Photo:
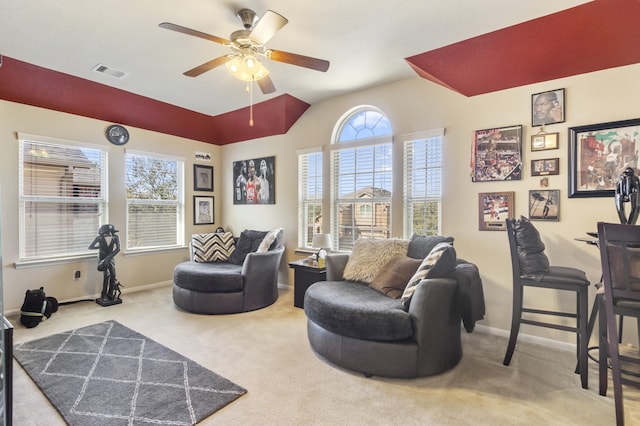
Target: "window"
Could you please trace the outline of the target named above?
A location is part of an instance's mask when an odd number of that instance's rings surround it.
[[[404,143],[404,210],[405,214],[404,223],[404,232],[405,238],[410,238],[413,233],[425,235],[440,235],[441,225],[442,170],[442,142],[443,130],[438,130],[421,135],[415,135],[407,137]]]
[[[370,204],[363,204],[365,205],[360,205],[360,209],[359,213],[361,217],[371,218],[372,216],[372,208]]]
[[[388,119],[378,110],[372,107],[361,107],[348,112],[338,124],[335,140],[332,146],[331,165],[332,190],[331,203],[331,232],[338,250],[351,250],[355,241],[360,237],[379,238],[388,238],[391,234],[392,159],[392,130]]]
[[[311,248],[312,244],[313,234],[322,232],[323,170],[323,157],[322,152],[315,151],[298,154],[298,172],[299,176],[298,183],[298,204],[299,212],[298,217],[299,230],[298,234],[299,238],[298,245],[304,248]]]
[[[178,159],[139,153],[126,153],[127,232],[127,249],[147,249],[171,247],[182,245],[184,240],[184,187],[183,183],[184,169],[184,162]]]
[[[78,142],[64,141],[32,135],[19,134],[19,239],[19,261],[30,261],[61,258],[95,254],[88,246],[94,238],[100,225],[107,222],[107,153],[99,149],[90,147]]]

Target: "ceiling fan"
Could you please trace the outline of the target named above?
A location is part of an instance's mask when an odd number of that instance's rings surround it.
[[[195,77],[224,64],[231,73],[241,80],[249,82],[256,81],[264,94],[272,93],[276,90],[267,70],[257,57],[262,56],[272,60],[324,72],[328,70],[330,64],[329,61],[278,50],[268,49],[264,46],[289,20],[275,12],[268,10],[259,21],[254,11],[247,9],[241,9],[236,15],[243,25],[244,29],[233,32],[229,40],[168,22],[164,22],[158,25],[162,28],[205,39],[230,47],[233,52],[216,58],[183,73],[185,76]]]

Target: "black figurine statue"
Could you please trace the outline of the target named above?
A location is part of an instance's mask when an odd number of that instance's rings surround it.
[[[120,289],[121,285],[116,278],[115,263],[114,257],[120,252],[120,245],[118,232],[112,224],[101,225],[98,231],[98,235],[88,247],[90,249],[99,249],[98,265],[97,270],[103,272],[103,284],[101,297],[95,301],[102,306],[108,306],[118,304],[122,302],[120,298],[121,293]]]
[[[630,167],[627,167],[619,178],[615,190],[615,203],[619,218],[621,223],[635,225],[636,222],[640,213],[640,178],[634,174],[634,170]],[[627,217],[624,203],[627,202],[631,204],[631,208],[628,217]]]

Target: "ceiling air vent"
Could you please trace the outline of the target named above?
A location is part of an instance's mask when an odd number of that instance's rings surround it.
[[[122,79],[129,75],[129,73],[117,70],[101,64],[97,64],[92,70],[96,72],[104,74],[120,79]]]

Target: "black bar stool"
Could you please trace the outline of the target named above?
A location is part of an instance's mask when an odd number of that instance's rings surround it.
[[[616,316],[629,316],[637,318],[639,338],[640,338],[640,227],[626,224],[615,224],[599,222],[598,227],[599,244],[603,274],[603,288],[599,298],[600,306],[599,360],[600,394],[606,396],[608,381],[608,363],[610,359],[613,384],[616,419],[617,426],[624,426],[623,384],[640,388],[640,376],[636,373],[640,365],[640,355],[628,353],[621,353],[619,345],[621,341],[616,324]]]
[[[540,239],[539,233],[527,218],[521,217],[518,221],[511,219],[506,219],[506,227],[509,241],[513,276],[513,304],[511,330],[507,350],[503,361],[503,365],[509,365],[512,358],[521,324],[526,324],[576,333],[577,341],[577,358],[582,387],[588,389],[588,288],[590,284],[584,271],[572,267],[554,266],[548,266],[548,261],[544,253],[544,244]],[[557,311],[530,308],[523,306],[524,287],[534,287],[565,291],[571,291],[576,293],[576,312]],[[556,317],[576,318],[576,327],[563,324],[531,319],[523,317],[523,313]],[[543,267],[545,263],[548,269],[545,273],[538,268],[539,273],[531,274],[532,263],[539,262]]]

